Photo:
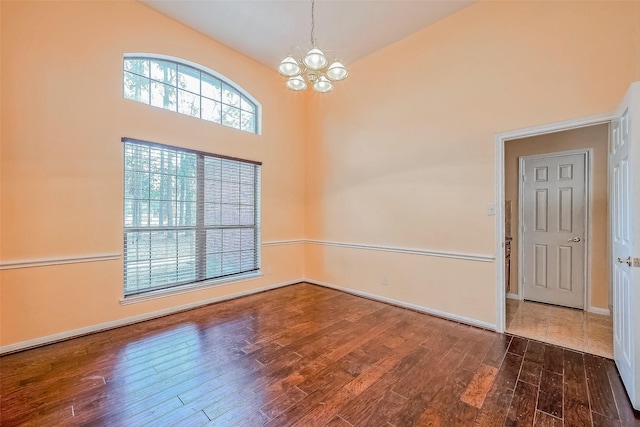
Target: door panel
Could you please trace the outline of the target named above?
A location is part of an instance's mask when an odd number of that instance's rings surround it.
[[[559,231],[564,232],[572,233],[573,229],[573,214],[572,209],[573,205],[572,188],[560,188],[559,193]]]
[[[579,308],[584,308],[586,211],[586,153],[567,152],[525,157],[521,162],[523,181],[521,197],[524,229],[522,233],[523,251],[523,268],[524,299]]]
[[[572,247],[568,246],[559,246],[558,251],[558,261],[559,271],[558,278],[559,276],[558,285],[559,289],[567,291],[572,291],[572,269],[569,267],[573,264],[572,253]]]
[[[535,256],[534,260],[535,264],[535,273],[534,282],[536,287],[545,288],[547,287],[547,276],[548,278],[547,269],[547,246],[538,244],[539,245],[535,245]]]
[[[640,83],[634,83],[629,90],[619,108],[611,125],[610,164],[609,163],[610,180],[612,235],[612,242],[614,337],[614,358],[619,372],[632,403],[636,409],[640,409],[640,317],[638,313],[640,305],[640,275],[634,272],[633,257],[638,254],[640,239],[640,223],[638,216],[640,209],[634,209],[633,203],[640,201],[640,193],[632,190],[640,187],[640,175],[636,170],[640,165],[638,149],[640,142],[640,132],[638,128],[640,121]]]
[[[535,225],[535,230],[541,232],[547,232],[548,230],[547,226],[548,210],[548,189],[535,189],[536,193],[535,210],[536,214]]]

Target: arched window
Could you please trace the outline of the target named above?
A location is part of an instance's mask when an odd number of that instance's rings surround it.
[[[256,134],[260,134],[260,124],[261,106],[252,96],[231,81],[212,70],[188,61],[161,55],[139,54],[125,54],[123,64],[123,94],[125,98],[151,105]]]

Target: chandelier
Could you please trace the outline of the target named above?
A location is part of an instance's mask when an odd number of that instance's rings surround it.
[[[330,62],[326,55],[317,47],[315,37],[315,27],[314,8],[315,0],[311,1],[311,43],[312,47],[302,59],[297,59],[291,54],[282,60],[277,69],[280,74],[288,78],[285,84],[289,89],[296,91],[305,90],[309,84],[315,92],[324,93],[332,91],[334,86],[334,82],[342,80],[346,78],[348,74],[346,67],[341,63],[337,61]],[[301,48],[294,46],[296,48],[303,52]]]

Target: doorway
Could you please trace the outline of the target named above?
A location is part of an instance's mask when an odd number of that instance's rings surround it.
[[[509,277],[504,280],[510,287],[506,290],[504,331],[612,358],[612,326],[610,314],[610,273],[608,244],[609,238],[607,192],[607,168],[609,121],[605,121],[592,125],[558,130],[504,141],[504,195],[505,209],[502,227],[505,235],[504,243],[512,245]],[[588,180],[583,192],[585,199],[583,219],[565,217],[571,210],[576,214],[577,205],[566,206],[566,202],[577,195],[568,195],[566,182],[555,190],[564,191],[565,215],[563,220],[560,204],[564,201],[551,199],[549,189],[552,170],[557,174],[555,181],[566,179],[570,174],[583,173]],[[527,243],[527,231],[535,228],[561,232],[565,242],[541,240]],[[529,180],[538,181],[528,199],[526,191],[522,201],[519,192],[524,188],[519,168],[526,165],[527,158],[530,162]],[[570,273],[556,263],[582,255]],[[577,156],[583,155],[584,172],[580,172],[573,164],[582,162]],[[584,221],[569,228],[567,221]],[[553,214],[561,221],[554,221]],[[538,214],[538,224],[534,223]]]

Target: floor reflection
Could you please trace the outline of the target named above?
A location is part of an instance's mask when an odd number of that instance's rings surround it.
[[[221,426],[338,425],[418,425],[419,417],[437,415],[453,426],[461,408],[471,405],[458,397],[483,393],[484,403],[477,399],[471,417],[459,425],[471,425],[475,416],[492,421],[502,399],[514,396],[513,384],[474,381],[491,373],[520,373],[528,366],[530,384],[534,405],[539,392],[533,368],[523,362],[536,357],[536,349],[550,352],[551,368],[562,370],[564,356],[585,366],[582,385],[594,380],[618,394],[607,398],[614,418],[629,417],[630,404],[624,400],[624,391],[612,361],[523,340],[372,301],[325,288],[302,284],[212,305],[15,354],[0,357],[0,425],[105,425],[122,426],[217,425]],[[610,332],[610,319],[565,309],[554,312],[547,306],[514,303],[508,309],[510,332],[516,332],[521,324],[540,325],[538,339],[551,340],[566,329],[583,324],[584,342],[593,352],[597,336]],[[424,410],[424,395],[436,393],[433,406]],[[586,396],[586,389],[574,395],[564,393],[564,402],[575,402],[576,396]],[[508,412],[520,410],[520,400],[515,400]],[[568,390],[576,390],[574,377]],[[564,346],[570,338],[561,334]],[[402,419],[407,413],[415,422]],[[599,417],[589,405],[592,417]]]
[[[611,316],[595,314],[576,309],[513,299],[506,299],[506,332],[517,335],[570,348],[613,359],[613,329]]]
[[[214,319],[201,325],[194,323],[185,324],[151,334],[142,339],[128,343],[120,350],[118,360],[114,368],[114,380],[107,382],[110,398],[117,406],[117,410],[105,413],[104,422],[119,424],[125,422],[129,425],[139,425],[162,419],[162,423],[176,422],[189,417],[195,423],[198,418],[203,422],[220,417],[242,402],[244,406],[250,404],[252,411],[256,411],[264,404],[260,397],[247,388],[257,377],[261,364],[241,350],[253,337],[251,316],[240,316],[234,319],[221,321]]]

